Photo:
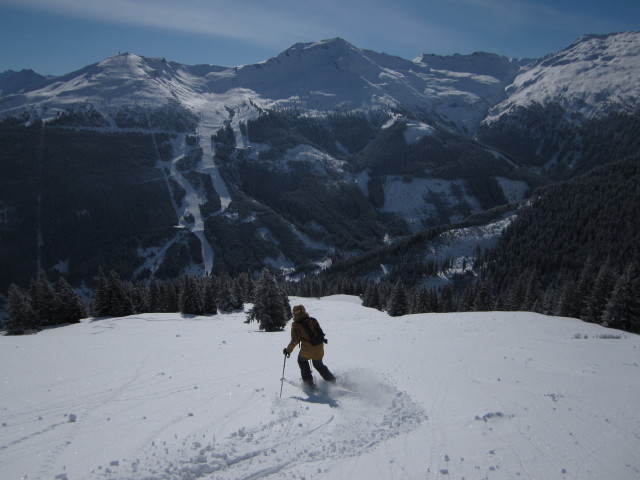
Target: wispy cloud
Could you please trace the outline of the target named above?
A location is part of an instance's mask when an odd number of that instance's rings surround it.
[[[395,43],[413,44],[443,38],[449,35],[443,26],[431,23],[428,19],[412,17],[396,4],[391,5],[383,0],[353,0],[349,1],[329,0],[188,0],[178,2],[174,0],[111,0],[105,1],[65,0],[0,0],[0,3],[58,14],[112,23],[134,25],[224,37],[241,41],[250,44],[279,47],[298,41],[316,40],[333,36],[342,36],[355,42],[359,36],[371,35],[383,40],[391,40]]]
[[[549,0],[396,0],[392,2],[384,0],[56,0],[0,0],[0,4],[96,21],[207,35],[220,39],[220,43],[229,45],[229,41],[265,52],[278,52],[297,42],[311,41],[340,36],[358,46],[407,57],[431,52],[444,53],[469,52],[481,49],[518,55],[525,50],[525,55],[539,55],[541,49],[559,48],[583,33],[596,33],[620,30],[619,25],[612,22],[614,9],[609,16],[601,5],[587,2],[583,5],[576,0],[561,2]],[[615,6],[628,0],[610,0]],[[551,36],[556,43],[551,48]]]

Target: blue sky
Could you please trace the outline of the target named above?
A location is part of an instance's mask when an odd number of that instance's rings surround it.
[[[392,0],[24,0],[0,0],[0,70],[30,68],[44,74],[64,74],[118,53],[127,51],[150,57],[161,57],[187,64],[210,64],[234,66],[259,62],[276,55],[295,43],[315,41],[340,36],[358,47],[412,59],[423,53],[447,54],[486,51],[513,57],[538,57],[563,49],[585,33],[607,33],[640,29],[640,0],[634,0]]]

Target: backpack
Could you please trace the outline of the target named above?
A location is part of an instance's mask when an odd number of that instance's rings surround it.
[[[312,317],[306,317],[301,323],[309,338],[309,343],[314,346],[319,345],[323,343],[328,343],[328,341],[325,337],[325,335],[317,320]]]

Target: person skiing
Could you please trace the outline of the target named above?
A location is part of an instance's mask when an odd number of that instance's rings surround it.
[[[301,371],[301,374],[304,384],[312,388],[316,387],[315,386],[309,363],[311,361],[316,371],[321,375],[324,380],[331,382],[335,382],[335,377],[328,368],[322,361],[324,354],[324,343],[327,343],[321,328],[316,319],[309,316],[303,305],[298,305],[293,307],[292,311],[294,316],[294,321],[291,328],[291,341],[287,347],[282,351],[288,358],[295,348],[297,344],[300,344],[300,352],[297,360]]]

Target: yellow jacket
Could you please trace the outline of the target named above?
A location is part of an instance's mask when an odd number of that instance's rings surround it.
[[[300,355],[306,359],[315,360],[319,360],[323,358],[324,354],[324,347],[322,343],[318,345],[311,345],[309,342],[309,337],[305,328],[301,323],[304,319],[308,317],[308,313],[300,316],[297,316],[292,324],[291,331],[291,341],[286,349],[288,353],[292,353],[298,343],[301,343]]]

